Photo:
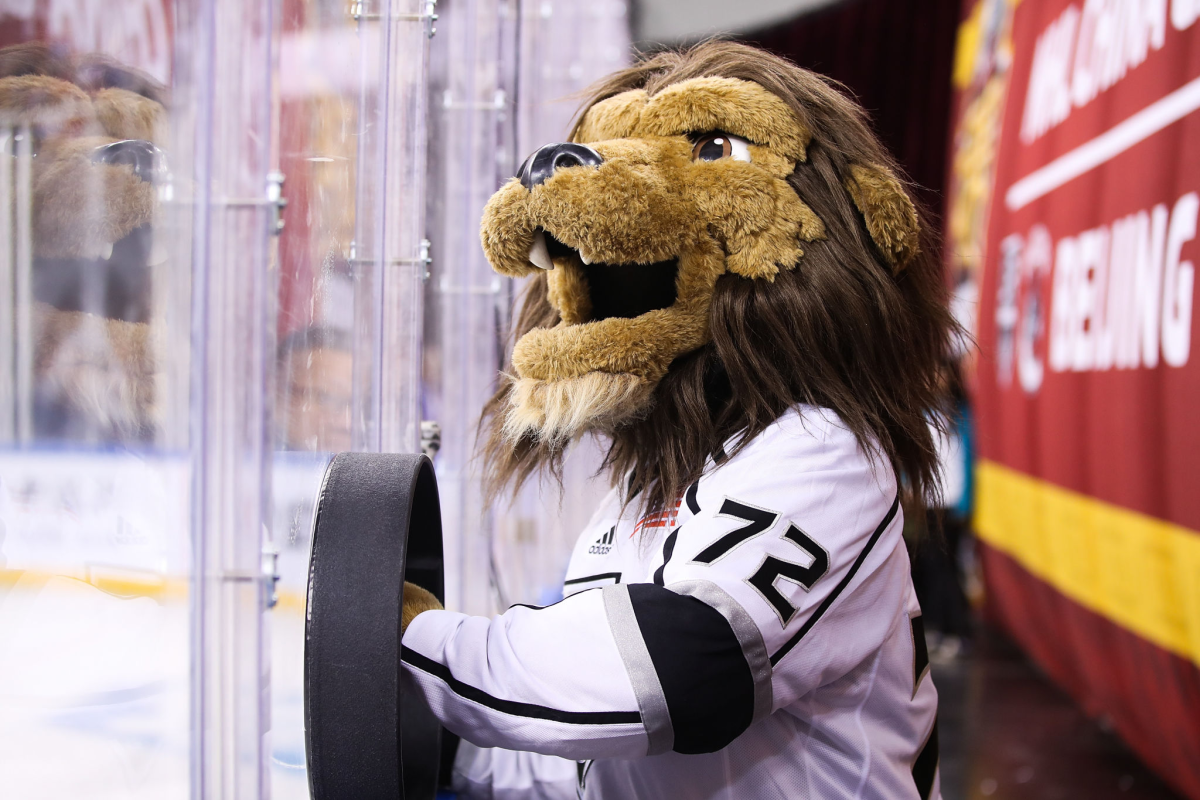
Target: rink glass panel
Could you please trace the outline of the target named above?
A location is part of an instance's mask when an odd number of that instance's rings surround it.
[[[173,18],[166,5],[139,3],[140,21],[124,15],[108,30],[108,53],[135,53],[133,60],[119,60],[98,50],[104,9],[90,6],[73,16],[55,2],[7,6],[0,24],[0,92],[9,111],[0,116],[0,747],[0,781],[7,796],[30,798],[84,797],[183,798],[190,794],[194,734],[196,593],[193,589],[193,507],[198,464],[190,431],[193,186],[189,116],[169,111],[168,97],[192,95],[172,61]]]
[[[505,361],[514,302],[524,282],[498,277],[484,257],[478,235],[482,209],[490,196],[511,177],[528,154],[541,145],[566,139],[583,88],[629,62],[628,5],[620,0],[580,4],[569,0],[465,0],[439,7],[439,31],[431,46],[428,228],[432,246],[431,278],[426,285],[423,406],[427,417],[442,425],[442,447],[434,461],[442,494],[447,606],[468,613],[493,614],[516,602],[549,603],[561,596],[562,582],[571,548],[608,484],[594,477],[600,454],[589,439],[576,444],[565,465],[562,489],[552,480],[530,482],[513,502],[485,503],[482,491],[482,465],[475,455],[479,411],[495,389],[498,368]]]
[[[428,4],[412,0],[358,4],[312,0],[247,5],[233,0],[55,0],[6,5],[0,34],[0,85],[14,111],[0,119],[0,642],[0,784],[19,798],[307,798],[301,708],[304,581],[313,502],[329,454],[341,450],[417,450],[425,132],[423,122]]]
[[[268,5],[217,0],[13,0],[0,18],[0,46],[48,44],[35,71],[62,81],[0,122],[0,785],[21,798],[307,798],[301,705],[305,574],[314,501],[324,467],[339,450],[414,452],[423,417],[441,423],[445,445],[436,460],[447,515],[448,605],[485,614],[516,601],[554,599],[572,542],[594,504],[594,454],[570,461],[565,496],[531,485],[513,507],[485,508],[471,454],[478,412],[502,358],[513,286],[493,276],[477,245],[481,205],[534,146],[564,138],[574,102],[562,98],[626,62],[626,4],[473,0],[442,8],[438,84],[429,93],[430,4],[421,0],[282,0]],[[120,129],[121,111],[135,107],[153,124]],[[30,72],[3,50],[0,74]],[[438,148],[425,189],[427,138]]]
[[[420,443],[419,389],[421,290],[427,268],[423,220],[426,72],[431,10],[424,1],[352,4],[327,0],[285,0],[279,23],[279,157],[289,203],[278,245],[279,266],[274,447],[270,528],[278,554],[278,603],[271,616],[270,654],[271,688],[270,783],[273,798],[306,798],[303,705],[304,598],[316,490],[331,454],[346,450],[416,452]]]

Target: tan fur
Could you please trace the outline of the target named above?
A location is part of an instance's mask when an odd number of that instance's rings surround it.
[[[649,98],[645,90],[632,90],[596,103],[587,113],[582,121],[578,140],[583,143],[613,138],[625,138],[633,135]]]
[[[637,375],[596,371],[574,378],[555,380],[520,378],[514,384],[515,401],[511,405],[504,423],[508,436],[514,441],[529,435],[560,448],[589,430],[601,430],[630,421],[643,414],[655,384]]]
[[[164,123],[165,111],[159,103],[128,90],[117,88],[106,88],[96,93],[94,104],[97,117],[106,134],[116,139],[140,139],[152,142],[161,142],[161,127]]]
[[[149,325],[109,319],[86,313],[61,311],[39,303],[34,305],[35,354],[34,373],[40,395],[73,411],[98,440],[137,439],[155,419],[154,395],[155,375],[154,346]]]
[[[807,144],[812,137],[781,99],[757,84],[730,78],[696,78],[667,87],[647,104],[636,129],[637,134],[666,136],[691,132],[722,131],[742,137],[795,161],[805,161]]]
[[[113,140],[106,137],[79,137],[48,142],[34,165],[33,186],[33,219],[35,251],[38,256],[95,258],[109,245],[127,235],[136,228],[152,223],[156,207],[155,187],[136,176],[128,165],[95,164],[92,160],[94,149]]]
[[[555,268],[547,275],[549,300],[552,306],[558,310],[564,323],[571,325],[586,323],[591,315],[591,300],[587,288],[582,266],[573,259],[560,259],[555,261]]]
[[[513,353],[513,364],[519,376],[551,381],[575,378],[594,372],[634,375],[654,383],[661,379],[674,357],[704,344],[707,339],[707,314],[713,286],[723,269],[720,251],[710,246],[708,250],[689,253],[681,258],[677,289],[679,300],[669,308],[652,311],[632,319],[612,318],[579,324],[564,323],[554,328],[533,330],[518,341]]]
[[[91,158],[96,147],[123,139],[155,139],[164,114],[161,104],[121,88],[101,89],[94,98],[75,84],[42,74],[0,78],[0,125],[36,125],[41,131],[40,149],[33,163],[33,226],[35,256],[54,258],[96,258],[136,228],[151,223],[156,207],[155,188],[134,175],[130,166],[97,164]]]
[[[846,187],[856,206],[862,213],[870,235],[895,272],[899,273],[918,252],[920,235],[916,209],[899,182],[888,170],[877,165],[851,165],[851,178],[847,180]]]
[[[41,75],[23,75],[0,78],[0,124],[9,125],[29,124],[44,127],[54,132],[71,125],[77,130],[94,120],[95,116],[88,94],[74,84],[53,77]]]
[[[403,595],[401,629],[402,635],[414,618],[425,611],[443,609],[442,605],[433,594],[416,584],[405,581],[403,587]]]

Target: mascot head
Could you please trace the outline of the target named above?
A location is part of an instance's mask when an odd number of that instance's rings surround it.
[[[22,228],[14,238],[28,237],[33,303],[31,310],[34,372],[33,431],[39,437],[100,441],[148,440],[155,434],[155,368],[149,336],[154,276],[165,260],[165,248],[155,243],[154,229],[167,168],[158,144],[164,135],[166,89],[148,76],[100,54],[76,55],[46,44],[28,43],[0,49],[0,158],[10,158],[11,202],[24,207],[14,218]]]
[[[0,132],[14,153],[24,145],[31,156],[30,199],[35,298],[61,310],[86,310],[111,318],[140,322],[149,318],[151,270],[165,249],[154,249],[152,230],[158,206],[158,192],[166,173],[164,155],[158,147],[165,121],[164,89],[150,77],[99,54],[76,57],[39,42],[0,48]]]
[[[863,111],[826,80],[774,56],[743,45],[718,41],[650,58],[601,82],[583,109],[569,141],[536,150],[486,207],[481,228],[484,251],[498,273],[532,277],[518,322],[510,368],[485,414],[490,426],[488,453],[495,487],[522,480],[541,465],[555,466],[567,442],[587,432],[609,438],[607,465],[618,475],[632,470],[630,491],[643,494],[650,508],[662,507],[701,472],[707,459],[729,456],[795,403],[834,409],[868,451],[883,456],[919,491],[936,469],[926,417],[935,405],[938,368],[951,326],[940,269],[922,245],[919,216],[891,159],[870,131]]]

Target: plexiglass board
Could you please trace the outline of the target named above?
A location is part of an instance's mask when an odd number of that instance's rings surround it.
[[[339,450],[417,450],[423,244],[426,63],[433,5],[423,0],[241,2],[237,0],[43,0],[0,5],[0,643],[0,795],[26,798],[306,798],[301,704],[304,582],[313,503],[328,455]]]
[[[533,146],[564,135],[573,104],[560,98],[624,62],[628,41],[624,4],[469,0],[442,8],[439,82],[430,92],[428,65],[433,6],[428,0],[276,0],[8,0],[0,9],[0,648],[0,795],[24,798],[307,798],[301,705],[304,592],[313,505],[324,466],[337,450],[416,451],[423,417],[440,421],[446,436],[438,467],[447,522],[449,605],[479,611],[554,593],[573,534],[590,511],[587,458],[568,468],[565,501],[530,490],[513,509],[484,509],[470,459],[476,420],[501,360],[514,287],[492,275],[478,248],[477,225],[483,202]],[[425,169],[430,117],[438,160]],[[424,297],[437,298],[426,326]]]
[[[481,467],[474,457],[479,416],[505,360],[508,329],[520,283],[496,275],[484,257],[477,233],[484,204],[534,148],[567,138],[580,89],[629,62],[628,4],[619,0],[585,3],[562,0],[464,0],[441,8],[440,32],[432,45],[429,223],[434,255],[427,297],[425,340],[425,414],[442,425],[442,447],[435,462],[443,498],[448,607],[473,613],[492,614],[515,602],[547,603],[558,598],[571,546],[607,486],[593,478],[599,454],[589,441],[577,443],[566,465],[562,490],[552,481],[531,484],[513,501],[486,506],[481,489]]]
[[[348,3],[337,0],[282,0],[279,24],[279,166],[286,179],[287,208],[278,244],[279,270],[271,519],[273,546],[278,552],[278,601],[271,619],[271,790],[273,798],[306,798],[303,705],[304,602],[314,499],[330,454],[345,450],[416,452],[420,442],[419,386],[422,288],[427,271],[424,216],[426,64],[434,11],[427,0],[401,0]]]
[[[113,3],[50,1],[5,4],[0,21],[0,282],[0,684],[0,782],[6,795],[25,798],[90,797],[185,798],[193,785],[196,593],[192,584],[192,527],[197,463],[190,442],[191,234],[190,113],[176,113],[171,95],[186,96],[172,41],[178,34],[173,4],[155,0]]]

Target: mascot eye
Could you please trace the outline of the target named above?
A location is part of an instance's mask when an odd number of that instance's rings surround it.
[[[700,136],[695,142],[692,153],[692,161],[714,161],[724,158],[730,158],[741,161],[750,162],[751,158],[747,141],[741,138],[722,133],[708,133]]]

